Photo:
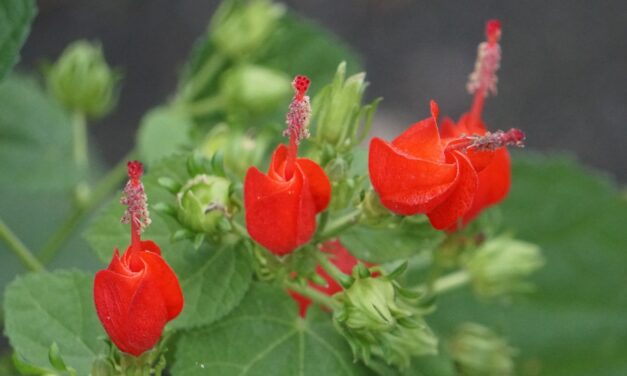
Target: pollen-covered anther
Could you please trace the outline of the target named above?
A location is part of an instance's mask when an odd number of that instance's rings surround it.
[[[143,167],[141,163],[137,161],[132,161],[127,164],[128,170],[129,180],[124,188],[122,197],[120,201],[122,204],[128,206],[121,220],[122,223],[127,224],[134,222],[141,233],[147,226],[149,226],[151,222],[149,214],[146,195],[143,184],[141,183],[140,178],[143,172]]]
[[[301,140],[309,137],[309,132],[308,128],[311,115],[311,107],[309,97],[305,95],[311,81],[307,77],[299,75],[294,78],[293,85],[296,93],[289,107],[286,119],[287,129],[284,131],[284,135],[294,139],[297,145]]]
[[[493,133],[489,132],[482,136],[472,136],[470,145],[466,148],[478,151],[495,150],[499,148],[507,146],[524,147],[525,134],[521,129],[513,128],[507,131],[503,131],[499,130]]]
[[[472,94],[482,89],[484,97],[490,94],[496,95],[498,79],[496,73],[500,67],[501,55],[501,49],[499,43],[501,32],[500,20],[489,20],[486,26],[487,41],[481,43],[478,47],[477,58],[475,64],[474,70],[469,76],[469,80],[467,84],[467,91]]]

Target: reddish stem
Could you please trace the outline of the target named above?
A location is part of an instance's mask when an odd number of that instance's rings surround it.
[[[294,133],[290,134],[288,150],[285,169],[285,179],[289,181],[293,175],[295,167],[295,164],[298,152],[298,146]]]

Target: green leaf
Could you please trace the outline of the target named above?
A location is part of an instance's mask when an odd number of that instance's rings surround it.
[[[253,271],[251,258],[241,242],[239,245],[228,245],[212,250],[207,245],[197,250],[190,246],[180,252],[171,252],[166,254],[166,259],[178,275],[185,298],[185,305],[181,315],[171,324],[175,328],[187,328],[210,324],[228,313],[240,303],[247,291],[251,283]]]
[[[512,190],[502,209],[504,222],[507,228],[515,229],[517,237],[540,245],[546,258],[546,267],[537,274],[533,281],[537,291],[507,306],[494,303],[480,304],[465,290],[440,298],[438,312],[431,316],[431,322],[443,332],[465,321],[476,321],[500,330],[520,352],[516,359],[519,375],[582,376],[586,375],[605,376],[627,374],[627,321],[624,316],[627,311],[627,276],[625,269],[627,262],[625,227],[627,223],[627,201],[608,178],[585,170],[568,158],[549,158],[535,157],[515,158]]]
[[[82,375],[89,374],[93,360],[104,350],[105,344],[103,340],[104,332],[99,322],[94,308],[92,291],[93,287],[93,276],[74,271],[61,271],[52,273],[34,273],[19,277],[7,287],[5,298],[5,330],[12,346],[21,358],[25,361],[39,367],[49,367],[48,353],[52,344],[56,342],[66,364]]]
[[[361,260],[376,263],[382,263],[409,258],[419,253],[435,248],[443,238],[442,233],[434,230],[428,222],[411,223],[405,222],[388,226],[370,226],[366,224],[356,225],[340,235],[341,242],[354,256]]]
[[[275,376],[312,375],[366,375],[370,372],[358,363],[354,363],[350,349],[341,336],[335,332],[328,314],[310,308],[305,321],[298,316],[298,309],[295,303],[286,292],[270,285],[255,283],[240,306],[224,319],[200,331],[186,332],[182,334],[176,347],[175,362],[172,368],[172,374],[193,376],[198,375],[271,375]]]
[[[181,150],[191,145],[190,133],[193,125],[189,118],[184,113],[173,108],[161,107],[152,110],[145,115],[141,122],[138,134],[138,149],[143,161],[150,164]]]
[[[29,33],[31,23],[37,12],[36,5],[34,0],[0,0],[0,82],[19,60],[19,51]]]
[[[72,157],[72,129],[69,118],[55,102],[44,94],[39,86],[32,80],[15,75],[0,83],[0,167],[0,185],[30,191],[55,190],[67,189],[75,183],[77,176]]]

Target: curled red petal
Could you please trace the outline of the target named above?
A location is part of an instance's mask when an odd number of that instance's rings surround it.
[[[458,151],[450,152],[449,159],[454,159],[458,167],[458,173],[455,179],[455,183],[450,194],[442,203],[427,213],[427,215],[433,227],[440,230],[449,228],[459,221],[468,211],[472,205],[477,190],[478,180],[477,174],[468,158],[462,153]]]
[[[433,118],[429,118],[416,123],[402,133],[395,139],[391,143],[396,149],[405,153],[415,158],[436,162],[444,162],[445,158],[444,153],[436,123]]]
[[[303,158],[299,158],[296,163],[306,178],[308,183],[308,186],[314,201],[316,212],[318,213],[326,209],[329,203],[331,195],[331,185],[329,180],[323,169],[315,162],[309,159]]]
[[[253,167],[248,170],[244,184],[244,195],[246,211],[246,226],[251,237],[260,244],[274,253],[280,255],[289,253],[299,246],[309,241],[315,230],[315,221],[316,209],[314,201],[305,181],[301,169],[296,170],[289,182],[278,182]]]
[[[378,138],[373,138],[370,144],[369,155],[369,169],[370,179],[374,188],[379,195],[384,206],[395,213],[403,215],[411,215],[428,212],[444,200],[455,181],[457,174],[457,166],[453,163],[441,163],[415,158],[400,151],[388,143]]]

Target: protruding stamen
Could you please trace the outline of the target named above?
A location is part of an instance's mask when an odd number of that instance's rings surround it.
[[[140,180],[143,170],[142,164],[138,161],[132,161],[127,164],[128,170],[129,180],[124,188],[123,195],[120,201],[122,204],[128,206],[121,220],[125,225],[131,223],[133,243],[135,243],[141,233],[151,222],[148,209],[147,200],[143,185]]]
[[[311,82],[307,77],[299,75],[300,76],[296,76],[292,84],[295,91],[294,97],[289,107],[289,110],[286,118],[287,128],[284,132],[284,135],[290,137],[290,141],[299,144],[302,139],[310,137],[308,127],[311,115],[311,109],[309,97],[305,95]]]
[[[478,52],[474,70],[470,75],[467,85],[467,90],[472,94],[476,93],[482,96],[486,96],[490,94],[497,95],[497,85],[498,79],[496,73],[500,66],[501,54],[501,49],[499,43],[501,32],[501,23],[497,20],[489,20],[486,25],[486,33],[487,41],[480,44],[478,48]]]
[[[447,146],[447,150],[458,150],[465,151],[469,150],[478,151],[493,151],[499,148],[509,146],[520,147],[524,147],[525,134],[522,130],[515,128],[511,128],[510,130],[506,131],[499,130],[494,132],[488,132],[481,136],[475,135],[462,137],[452,142]]]
[[[439,114],[439,107],[437,103],[433,100],[431,100],[430,103],[431,114],[435,122],[436,121],[437,121]]]

